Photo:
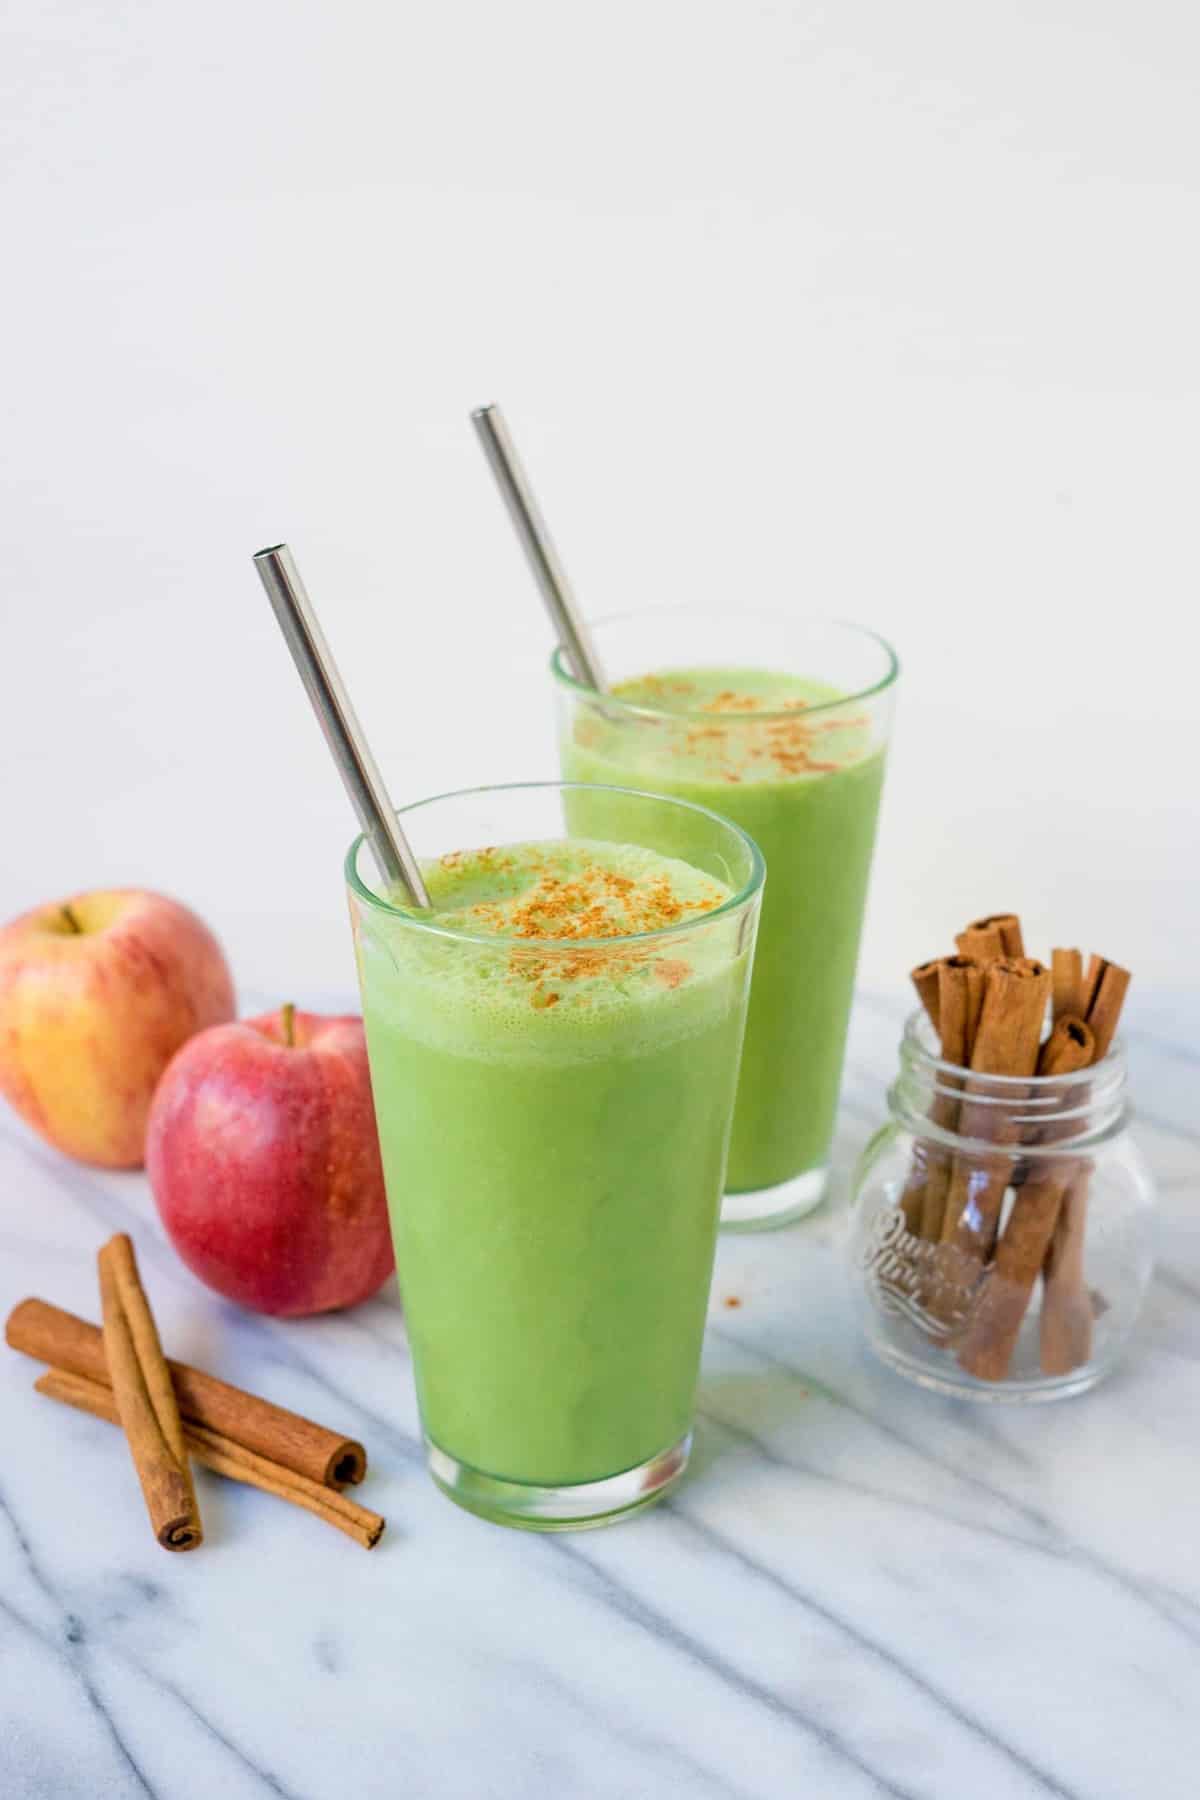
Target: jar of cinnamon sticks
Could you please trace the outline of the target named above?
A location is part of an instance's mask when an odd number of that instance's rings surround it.
[[[852,1279],[861,1320],[873,1350],[891,1367],[931,1388],[969,1398],[1032,1401],[1083,1392],[1113,1367],[1135,1324],[1151,1274],[1152,1180],[1129,1134],[1125,1057],[1114,1032],[1129,976],[1116,965],[1094,957],[1086,974],[1077,951],[1055,951],[1052,971],[1025,954],[1014,917],[1000,914],[959,935],[960,953],[920,967],[913,975],[923,1006],[906,1023],[897,1077],[889,1093],[890,1120],[868,1145],[858,1172],[852,1232]],[[971,937],[998,917],[1008,922],[1009,941]]]

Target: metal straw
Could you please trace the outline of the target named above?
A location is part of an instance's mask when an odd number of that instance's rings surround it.
[[[607,692],[607,685],[586,625],[499,408],[492,404],[472,412],[472,421],[558,635],[565,657],[576,680],[598,691]]]
[[[381,774],[358,721],[288,546],[281,544],[258,551],[253,560],[303,684],[307,692],[385,884],[401,889],[412,906],[426,908],[431,905],[416,859],[395,814]]]

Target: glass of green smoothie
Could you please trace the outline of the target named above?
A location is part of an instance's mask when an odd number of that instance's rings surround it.
[[[431,911],[391,903],[359,838],[349,852],[346,869],[378,1127],[422,1422],[433,1479],[459,1504],[499,1522],[545,1530],[599,1523],[658,1498],[685,1468],[764,872],[759,850],[740,828],[691,803],[637,793],[596,793],[554,782],[447,794],[400,811],[429,893]]]
[[[898,667],[894,653],[880,637],[855,626],[731,606],[722,611],[670,606],[615,617],[592,626],[593,639],[610,688],[604,695],[574,679],[560,650],[551,661],[558,696],[561,772],[569,780],[648,790],[700,804],[735,822],[758,843],[768,871],[722,1214],[726,1227],[749,1229],[783,1224],[815,1208],[824,1195]],[[570,805],[572,829],[587,834],[595,807],[614,838],[623,835],[619,804],[578,796]],[[680,837],[673,853],[688,858],[686,840]]]

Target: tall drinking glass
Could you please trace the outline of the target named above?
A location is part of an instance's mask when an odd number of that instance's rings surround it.
[[[898,667],[894,653],[882,639],[856,626],[743,609],[666,607],[611,618],[593,626],[594,643],[612,690],[603,695],[575,680],[559,652],[551,661],[558,698],[561,772],[571,780],[649,790],[709,807],[752,835],[765,857],[768,873],[721,1222],[736,1229],[779,1225],[810,1211],[824,1195]],[[587,830],[587,804],[581,801],[572,818],[577,829]],[[619,836],[621,818],[609,816],[609,828]]]
[[[451,793],[401,811],[431,896],[430,914],[395,905],[383,895],[361,838],[350,848],[346,868],[375,1102],[396,1252],[431,1474],[451,1499],[503,1523],[546,1529],[599,1522],[658,1497],[684,1470],[687,1454],[763,876],[760,853],[738,827],[684,801],[542,784]]]

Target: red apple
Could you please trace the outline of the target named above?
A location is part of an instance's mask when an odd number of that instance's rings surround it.
[[[380,1287],[394,1266],[363,1027],[360,1017],[325,1017],[285,1007],[278,1012],[211,1029],[192,1039],[172,1061],[155,1095],[147,1133],[147,1169],[162,1221],[181,1258],[202,1281],[244,1307],[270,1314],[296,1317],[356,1304]]]
[[[233,983],[218,942],[195,914],[175,901],[155,893],[129,889],[85,893],[32,909],[0,930],[0,1091],[35,1130],[55,1147],[81,1160],[109,1167],[136,1167],[142,1164],[147,1114],[155,1087],[171,1056],[196,1032],[234,1017]]]

